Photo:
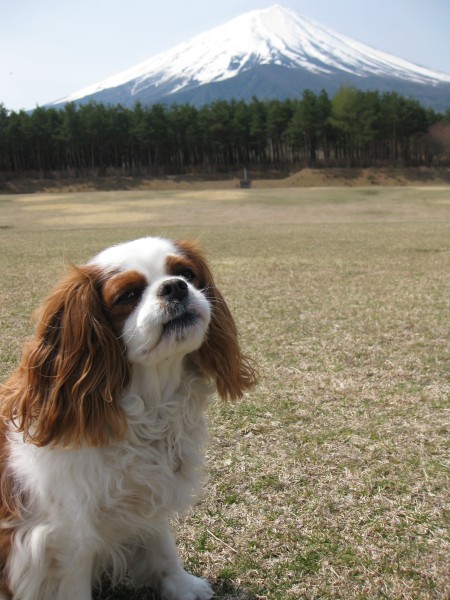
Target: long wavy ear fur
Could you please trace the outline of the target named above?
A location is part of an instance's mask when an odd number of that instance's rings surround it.
[[[117,339],[102,306],[101,295],[102,272],[91,265],[79,268],[72,267],[67,277],[59,283],[41,309],[34,339],[25,349],[20,367],[6,383],[1,392],[2,416],[14,423],[17,429],[23,433],[26,440],[39,446],[58,445],[65,447],[77,447],[83,444],[94,446],[106,445],[110,439],[123,437],[126,430],[126,419],[117,402],[116,393],[126,385],[129,375],[123,347]]]
[[[210,269],[197,244],[191,241],[177,241],[175,243],[185,257],[194,265],[198,281],[198,287],[203,290],[212,307],[212,315],[206,338],[201,347],[190,356],[190,360],[216,381],[217,391],[222,399],[236,399],[242,396],[245,390],[252,388],[255,384],[257,379],[255,366],[249,358],[242,354],[239,344],[237,328],[231,313],[222,295],[215,285]]]

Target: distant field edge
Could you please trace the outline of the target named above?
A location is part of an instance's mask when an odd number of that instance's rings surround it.
[[[96,174],[76,176],[72,173],[63,175],[56,173],[35,174],[25,177],[14,177],[0,173],[0,194],[20,194],[46,192],[46,193],[135,190],[185,190],[226,189],[242,187],[243,174],[236,172],[222,172],[203,174],[191,173],[165,176],[131,175],[117,171],[111,172],[100,175]],[[340,168],[332,167],[316,169],[304,168],[289,174],[272,171],[249,172],[246,187],[260,188],[325,187],[407,186],[450,185],[450,167],[429,167]]]

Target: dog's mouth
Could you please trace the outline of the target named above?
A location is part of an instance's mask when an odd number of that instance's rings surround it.
[[[164,324],[163,329],[163,337],[173,334],[179,335],[184,333],[188,329],[195,326],[198,322],[200,318],[198,314],[189,310],[187,310],[181,314],[174,317]]]
[[[202,309],[202,305],[198,306],[194,303],[186,302],[188,303],[172,303],[164,309],[161,315],[162,321],[157,339],[151,341],[145,349],[144,354],[149,356],[155,353],[167,351],[173,347],[173,344],[184,344],[182,349],[186,349],[185,343],[192,347],[194,351],[200,344],[204,336],[209,320],[209,312]]]

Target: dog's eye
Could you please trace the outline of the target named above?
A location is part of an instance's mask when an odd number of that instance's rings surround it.
[[[180,277],[182,277],[186,280],[191,283],[193,283],[196,277],[196,276],[195,272],[191,269],[187,267],[186,267],[177,271],[176,275]]]
[[[132,303],[137,303],[140,299],[144,290],[140,288],[133,288],[124,291],[116,298],[114,304],[117,305],[122,305]]]

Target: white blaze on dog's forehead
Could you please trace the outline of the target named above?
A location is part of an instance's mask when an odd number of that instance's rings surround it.
[[[90,261],[90,264],[94,264],[106,268],[118,269],[122,271],[129,270],[137,270],[146,274],[152,279],[157,276],[159,276],[164,273],[167,255],[172,254],[179,254],[179,252],[174,244],[169,240],[156,237],[145,237],[111,247],[101,252]]]

